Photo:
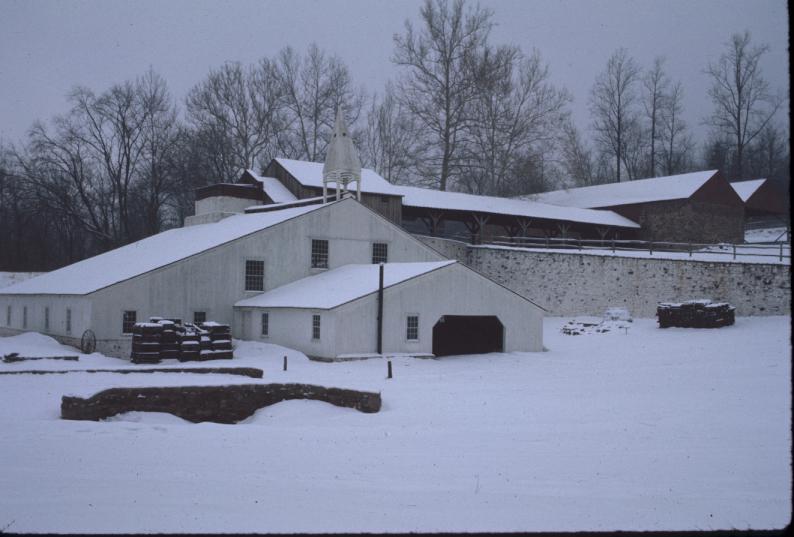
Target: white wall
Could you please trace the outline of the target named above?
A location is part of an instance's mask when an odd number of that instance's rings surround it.
[[[53,336],[71,336],[79,339],[85,330],[91,327],[91,317],[92,303],[86,297],[70,295],[0,295],[0,327],[7,328],[14,332],[23,331],[34,331]],[[71,332],[66,331],[66,309],[71,309]],[[10,304],[12,311],[12,317],[10,327],[7,323],[7,309]],[[49,308],[49,330],[45,326],[45,308]],[[23,311],[27,306],[27,325],[23,327]]]
[[[207,198],[195,201],[195,215],[199,215],[209,213],[223,212],[228,213],[243,213],[246,208],[258,204],[255,200],[248,199],[229,196],[212,196]]]
[[[323,358],[336,358],[337,333],[336,329],[337,317],[333,311],[290,308],[264,309],[250,308],[236,308],[235,313],[235,325],[239,328],[240,338],[250,340],[256,340],[279,345],[300,351],[308,356]],[[321,336],[319,340],[312,339],[312,319],[315,314],[321,315]],[[264,311],[269,314],[269,333],[267,337],[261,335],[261,315]]]
[[[542,310],[511,291],[458,264],[454,264],[386,289],[384,295],[383,352],[388,353],[432,354],[432,332],[434,326],[442,315],[496,315],[504,326],[504,348],[505,352],[542,350]],[[310,356],[333,358],[339,355],[373,353],[377,352],[377,292],[332,310],[317,311],[282,308],[252,309],[245,335],[247,339],[259,339],[299,350]],[[406,315],[419,315],[419,341],[406,340]],[[311,317],[314,312],[322,314],[322,337],[320,342],[311,341]],[[270,331],[267,339],[259,337],[260,314],[265,311],[269,312]],[[242,326],[242,308],[237,313],[237,323]]]

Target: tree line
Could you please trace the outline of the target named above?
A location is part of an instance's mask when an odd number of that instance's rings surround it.
[[[303,53],[288,47],[251,65],[230,62],[213,69],[179,101],[173,97],[164,78],[152,70],[99,92],[77,85],[68,96],[68,112],[33,124],[24,140],[0,149],[0,270],[49,270],[174,227],[192,213],[194,188],[218,182],[233,182],[246,167],[262,170],[274,156],[322,162],[337,110],[341,105],[365,166],[373,168],[390,182],[497,196],[517,196],[569,186],[580,186],[718,168],[730,179],[768,178],[789,185],[788,128],[776,118],[786,99],[771,89],[758,64],[769,47],[754,45],[748,32],[732,36],[720,57],[704,65],[713,109],[700,120],[709,126],[708,138],[695,141],[684,105],[684,86],[669,76],[667,59],[659,57],[645,69],[623,48],[616,50],[592,85],[588,101],[591,123],[580,129],[571,119],[569,91],[550,82],[550,68],[538,50],[524,51],[515,46],[490,43],[494,12],[457,0],[425,0],[416,26],[407,20],[403,32],[395,34],[392,61],[397,75],[373,95],[356,83],[344,61],[312,44]]]

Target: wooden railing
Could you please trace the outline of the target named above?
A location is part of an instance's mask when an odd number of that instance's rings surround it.
[[[591,250],[618,252],[646,252],[651,255],[669,252],[686,253],[690,258],[694,254],[701,255],[728,256],[735,260],[744,256],[774,258],[781,262],[791,258],[789,243],[744,243],[740,244],[726,243],[708,243],[653,241],[610,239],[594,239],[535,237],[484,236],[478,239],[478,245],[492,245],[540,249]],[[464,242],[471,243],[471,234],[444,235],[444,237]]]

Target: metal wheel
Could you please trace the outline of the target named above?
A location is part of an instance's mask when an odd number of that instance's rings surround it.
[[[84,331],[81,339],[80,350],[85,354],[90,354],[94,352],[96,348],[96,339],[95,335],[93,331],[89,329]]]

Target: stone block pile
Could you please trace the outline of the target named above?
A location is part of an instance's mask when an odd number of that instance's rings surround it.
[[[210,321],[198,324],[184,323],[179,319],[165,319],[158,317],[151,317],[148,322],[134,324],[132,331],[132,346],[131,359],[133,363],[155,364],[165,359],[175,359],[181,362],[221,359],[232,359],[233,355],[230,326]]]
[[[735,321],[735,308],[727,303],[715,303],[707,299],[692,300],[681,303],[659,303],[657,309],[657,315],[660,328],[675,327],[712,328],[733,325]]]

